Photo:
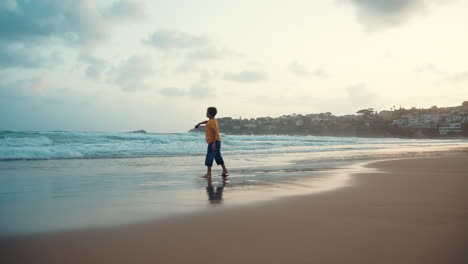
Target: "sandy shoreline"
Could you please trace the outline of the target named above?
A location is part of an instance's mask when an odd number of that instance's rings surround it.
[[[353,175],[353,185],[332,192],[296,197],[227,210],[219,210],[163,221],[108,229],[0,239],[0,263],[202,263],[214,261],[224,263],[468,263],[468,190],[468,153],[461,152],[455,156],[408,159],[373,163],[369,166],[386,172]]]

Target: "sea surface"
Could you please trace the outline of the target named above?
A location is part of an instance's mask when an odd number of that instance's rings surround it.
[[[201,133],[146,134],[126,133],[52,131],[39,132],[0,131],[0,236],[24,235],[87,228],[105,227],[165,218],[231,206],[241,206],[293,195],[300,195],[331,190],[349,185],[351,173],[363,170],[362,164],[373,160],[433,155],[450,149],[454,151],[468,147],[468,141],[461,139],[440,140],[420,139],[326,137],[304,136],[259,136],[222,135],[222,153],[230,173],[227,181],[222,180],[220,167],[213,167],[214,176],[211,182],[199,177],[205,173],[204,160],[207,146]]]

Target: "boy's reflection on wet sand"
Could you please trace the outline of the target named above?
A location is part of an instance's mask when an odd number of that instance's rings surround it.
[[[212,203],[218,203],[222,202],[223,198],[222,197],[224,188],[226,185],[227,181],[227,177],[222,177],[222,183],[216,187],[216,191],[212,184],[212,177],[208,177],[210,178],[207,178],[207,185],[206,190],[208,197],[209,201]]]

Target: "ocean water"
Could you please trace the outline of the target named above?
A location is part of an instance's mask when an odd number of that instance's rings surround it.
[[[180,156],[203,155],[206,150],[203,133],[148,134],[126,133],[80,132],[26,132],[0,131],[0,160],[32,160],[65,159],[121,158],[171,156]],[[441,146],[451,146],[458,143],[465,143],[467,140],[429,140],[365,138],[329,137],[301,136],[245,136],[223,135],[223,152],[234,155],[241,154],[248,154],[301,153],[332,151],[341,151],[404,148],[423,148]]]
[[[4,131],[0,134],[0,235],[5,236],[120,225],[190,213],[249,204],[291,195],[298,195],[335,189],[348,185],[350,173],[362,169],[353,164],[374,160],[406,156],[433,155],[441,150],[467,148],[468,141],[460,139],[449,140],[360,138],[300,136],[249,136],[223,135],[222,152],[231,175],[225,183],[218,175],[222,170],[213,167],[215,176],[211,182],[200,178],[205,172],[204,157],[207,147],[202,133],[150,134],[87,132],[26,132]]]

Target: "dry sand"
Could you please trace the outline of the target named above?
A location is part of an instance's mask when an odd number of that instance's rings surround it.
[[[165,221],[114,228],[27,237],[7,238],[0,239],[0,263],[214,263],[405,263],[468,263],[468,153],[462,153],[458,156],[377,162],[370,166],[386,172],[354,175],[352,186],[325,193],[291,198],[226,210],[214,210],[208,213],[192,215]]]

